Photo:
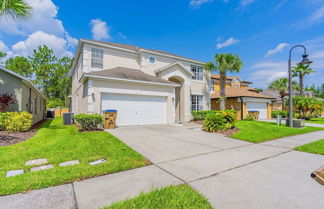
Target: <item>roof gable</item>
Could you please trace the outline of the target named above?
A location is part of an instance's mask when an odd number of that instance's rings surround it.
[[[191,76],[195,75],[185,67],[182,63],[178,62],[171,64],[166,66],[154,71],[157,74],[164,71],[169,69],[175,66],[179,66],[183,71]]]

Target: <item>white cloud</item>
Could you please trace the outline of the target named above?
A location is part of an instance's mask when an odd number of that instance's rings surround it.
[[[190,3],[189,2],[191,8],[200,8],[200,6],[204,4],[213,2],[213,0],[191,0]]]
[[[255,2],[257,0],[241,0],[240,4],[243,6],[246,6]]]
[[[263,88],[267,88],[270,83],[275,80],[282,77],[287,77],[288,66],[287,62],[263,62],[255,64],[250,68],[254,70],[250,76],[250,80],[255,84],[253,85]]]
[[[216,46],[218,49],[230,46],[231,45],[235,44],[239,42],[239,40],[232,37],[223,42],[219,42],[221,41],[221,38],[218,38],[217,41],[218,42]]]
[[[8,48],[4,42],[0,40],[0,50],[1,52],[5,52],[9,49]]]
[[[315,24],[322,22],[324,19],[324,6],[322,6],[312,13],[309,17],[298,24],[296,25],[303,28],[304,27],[308,27]]]
[[[92,20],[91,20],[90,24],[92,28],[91,31],[93,35],[93,39],[99,40],[110,39],[111,39],[110,30],[110,28],[105,21],[103,21],[100,19],[94,19]]]
[[[31,55],[34,49],[36,49],[41,45],[46,45],[50,48],[54,50],[56,56],[67,56],[72,57],[73,53],[68,50],[69,46],[70,43],[65,39],[60,37],[54,36],[56,35],[46,33],[42,31],[38,31],[29,35],[27,39],[23,41],[18,42],[12,46],[12,50],[16,55],[25,56]]]
[[[265,56],[265,57],[269,57],[270,56],[277,53],[281,53],[283,50],[283,49],[287,47],[289,45],[286,43],[281,43],[277,45],[276,48],[269,50],[267,52]]]
[[[26,21],[16,21],[5,19],[1,19],[0,24],[0,29],[4,32],[9,34],[22,35],[26,35],[40,30],[49,33],[57,35],[64,35],[66,32],[64,28],[61,20],[57,19],[58,7],[50,0],[26,0],[27,3],[33,8],[32,15],[30,19]]]

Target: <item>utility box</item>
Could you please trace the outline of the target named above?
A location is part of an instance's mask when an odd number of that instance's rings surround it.
[[[105,110],[103,111],[104,115],[104,128],[107,129],[112,129],[116,128],[116,122],[117,114],[117,110]]]
[[[66,125],[72,125],[73,124],[74,114],[69,112],[70,113],[63,113],[63,124]]]
[[[277,117],[277,125],[281,126],[282,122],[282,115],[278,114]]]
[[[296,128],[301,128],[305,126],[305,120],[301,119],[293,119],[293,127]],[[289,118],[287,118],[286,121],[286,125],[289,126]]]

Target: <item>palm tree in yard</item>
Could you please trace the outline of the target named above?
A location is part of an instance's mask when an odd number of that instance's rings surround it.
[[[300,91],[300,95],[303,95],[304,93],[304,80],[303,80],[305,75],[308,75],[314,72],[310,67],[310,65],[297,64],[297,66],[293,67],[293,68],[292,72],[294,77],[299,77]]]
[[[23,0],[0,0],[0,17],[7,16],[13,19],[24,20],[29,18],[30,17],[32,8]]]
[[[271,83],[268,88],[270,89],[279,91],[280,97],[281,97],[282,105],[282,110],[285,110],[285,103],[284,98],[287,94],[289,86],[289,82],[288,78],[279,78]],[[298,89],[298,86],[296,82],[294,80],[293,82],[293,89]]]
[[[205,69],[209,71],[216,70],[219,72],[220,78],[220,108],[221,110],[225,110],[226,90],[226,75],[228,72],[231,73],[239,72],[241,70],[243,63],[239,57],[239,56],[233,54],[227,53],[229,54],[216,54],[215,57],[215,61],[206,63],[205,68]]]

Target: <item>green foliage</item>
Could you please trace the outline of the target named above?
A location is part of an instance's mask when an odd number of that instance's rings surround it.
[[[17,19],[22,20],[28,19],[30,17],[32,8],[23,0],[0,0],[0,16],[7,16],[13,19]]]
[[[15,131],[22,132],[27,131],[31,128],[32,124],[32,114],[31,114],[27,112],[8,112],[4,113],[0,113],[0,130],[11,131]]]
[[[287,118],[288,114],[288,112],[287,111],[275,110],[273,111],[272,112],[272,118],[277,118],[278,115],[280,115],[284,118]]]
[[[47,97],[51,99],[58,98],[67,102],[67,98],[70,93],[71,89],[71,76],[68,75],[69,69],[71,68],[73,59],[67,57],[59,58],[56,57],[53,50],[44,45],[45,46],[41,46],[36,50],[34,50],[32,56],[29,57],[30,62],[32,67],[32,70],[35,74],[35,78],[34,82],[44,93]],[[67,104],[65,102],[65,107]]]
[[[314,84],[310,87],[306,87],[305,90],[309,91],[313,91],[314,92],[316,97],[321,98],[323,98],[324,100],[324,83],[322,84],[321,85],[316,87]]]
[[[194,120],[204,120],[207,115],[211,113],[216,113],[220,111],[218,110],[209,110],[205,111],[192,111],[192,115]]]
[[[299,118],[305,119],[309,119],[308,120],[318,114],[320,114],[320,112],[324,110],[324,102],[313,97],[298,96],[294,96],[293,99],[293,110],[299,114]]]
[[[315,131],[324,130],[323,128],[315,127],[294,128],[288,127],[285,125],[279,126],[275,123],[258,121],[238,121],[236,124],[238,131],[230,136],[232,138],[238,139],[255,143],[263,142],[266,141],[279,138],[295,135],[312,132]]]
[[[216,54],[215,57],[215,61],[213,62],[209,62],[205,64],[205,68],[208,72],[209,71],[215,70],[219,72],[220,76],[220,108],[221,110],[225,110],[226,89],[226,74],[229,73],[235,73],[240,71],[243,65],[243,63],[239,56],[234,54],[229,53],[227,54]]]
[[[249,113],[248,114],[245,120],[249,121],[253,121],[257,119],[255,117],[254,114],[250,113]]]
[[[25,77],[31,78],[30,77],[32,76],[32,72],[31,65],[28,59],[24,57],[17,56],[17,57],[7,59],[5,63],[6,68],[7,68]]]
[[[212,113],[208,113],[203,122],[203,128],[205,131],[212,132],[216,132],[220,130],[227,130],[231,129],[235,127],[236,117],[236,115],[234,111],[218,111],[220,112]]]
[[[47,108],[51,108],[62,107],[66,107],[63,100],[59,98],[54,98],[49,100],[48,100],[46,104]]]
[[[80,123],[83,130],[95,130],[99,128],[99,126],[102,126],[103,124],[103,117],[99,114],[80,114],[75,116],[74,115],[74,119],[79,123]]]
[[[105,175],[144,166],[149,164],[147,160],[126,145],[117,138],[105,131],[83,132],[79,132],[75,126],[69,126],[63,125],[62,117],[58,117],[52,120],[48,120],[39,127],[36,134],[32,137],[25,141],[17,144],[0,148],[0,196],[49,187],[72,182],[101,175]],[[47,158],[50,163],[56,165],[63,162],[78,159],[81,163],[73,166],[63,167],[55,166],[55,168],[38,172],[30,172],[31,166],[25,166],[25,162],[32,159],[38,159],[40,158]],[[7,171],[17,169],[21,169],[25,170],[25,174],[8,178],[5,177]],[[92,167],[89,162],[103,158],[109,161]]]
[[[300,95],[303,95],[304,93],[304,76],[315,72],[310,68],[310,65],[304,65],[300,63],[296,65],[298,66],[293,67],[292,73],[294,77],[299,77],[299,82],[300,88],[299,86]]]
[[[201,195],[189,186],[189,185],[183,184],[185,185],[170,186],[163,188],[154,190],[148,193],[142,193],[138,196],[134,198],[125,200],[120,202],[114,203],[108,207],[103,208],[106,209],[212,209],[212,207],[206,198]]]

